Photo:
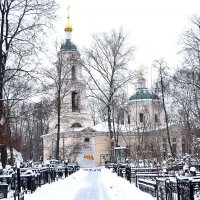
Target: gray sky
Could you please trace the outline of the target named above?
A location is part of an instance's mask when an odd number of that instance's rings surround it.
[[[123,27],[125,31],[129,33],[129,40],[136,48],[135,61],[131,68],[137,68],[143,65],[146,73],[151,74],[151,79],[154,78],[155,71],[151,65],[154,60],[164,58],[171,67],[176,67],[179,62],[179,59],[177,53],[179,49],[178,42],[178,38],[185,28],[189,26],[189,18],[195,14],[200,14],[200,0],[123,0],[64,0],[57,0],[61,6],[59,14],[60,19],[56,26],[57,33],[56,38],[64,38],[64,26],[67,20],[67,8],[70,4],[70,20],[73,27],[72,39],[78,47],[87,46],[90,42],[91,33],[104,31],[108,32],[113,28]]]

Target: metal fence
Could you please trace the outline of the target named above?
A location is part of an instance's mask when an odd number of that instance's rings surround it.
[[[143,191],[148,193],[150,194],[158,200],[200,200],[200,173],[198,172],[197,171],[196,176],[176,176],[174,172],[175,171],[167,172],[169,173],[164,173],[163,171],[158,168],[135,168],[125,165],[110,165],[109,168],[112,168],[114,172],[115,172],[120,176],[125,178],[129,181],[135,183],[135,185]]]
[[[23,192],[27,193],[31,193],[35,191],[37,187],[41,187],[43,185],[48,183],[49,184],[58,180],[59,179],[66,177],[79,170],[81,168],[77,165],[67,165],[63,167],[52,167],[32,168],[20,168],[18,173],[16,169],[12,174],[4,175],[0,175],[0,199],[7,198],[8,188],[13,191],[14,195],[14,199],[22,200],[24,199],[23,194]],[[21,193],[21,189],[22,187],[22,191]]]
[[[157,200],[196,200],[200,199],[200,177],[175,177],[171,178],[163,177],[161,178],[156,178],[156,181],[150,181],[147,179],[139,179],[138,182],[138,186],[141,190],[146,192],[150,194],[155,197],[156,197]]]

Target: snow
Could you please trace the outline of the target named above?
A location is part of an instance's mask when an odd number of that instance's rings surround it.
[[[98,132],[104,132],[108,133],[109,131],[108,126],[108,122],[102,122],[92,127],[92,129]],[[120,124],[119,126],[117,123],[115,129],[118,130],[118,129],[122,132],[128,132],[127,127],[124,125]]]
[[[128,200],[153,200],[154,198],[149,194],[145,193],[138,189],[135,185],[130,183],[126,180],[122,178],[117,176],[117,174],[108,169],[104,168],[93,168],[89,169],[81,169],[77,172],[62,180],[57,181],[50,184],[43,185],[43,186],[37,189],[34,193],[30,194],[25,194],[24,200],[66,200],[123,200],[121,199]]]
[[[23,163],[23,161],[22,154],[13,148],[13,155],[15,159],[15,162],[18,163],[18,162]],[[8,147],[7,150],[7,155],[9,160],[11,157],[10,153],[10,149]]]

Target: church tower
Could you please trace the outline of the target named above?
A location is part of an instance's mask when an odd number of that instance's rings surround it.
[[[152,129],[162,124],[163,126],[163,112],[162,105],[158,97],[158,96],[153,93],[150,92],[146,85],[146,80],[143,75],[143,73],[141,73],[137,81],[137,86],[135,94],[134,94],[129,98],[128,107],[129,114],[128,116],[128,120],[132,127],[137,130],[145,127],[145,129]]]
[[[81,65],[80,54],[77,49],[76,45],[72,43],[72,33],[73,29],[71,23],[70,25],[69,9],[68,7],[68,12],[67,23],[64,28],[65,34],[65,40],[63,44],[61,45],[61,49],[60,51],[63,61],[62,63],[66,69],[64,69],[69,71],[69,72],[66,78],[67,88],[67,93],[63,95],[63,112],[61,120],[61,127],[63,130],[67,130],[70,128],[77,128],[91,126],[92,124],[91,116],[90,115],[87,108],[86,88],[86,84],[83,78]]]
[[[82,73],[80,54],[77,49],[76,45],[72,41],[72,33],[73,29],[70,23],[69,10],[68,11],[67,23],[64,28],[65,36],[65,40],[61,46],[60,50],[58,54],[58,60],[56,64],[56,68],[58,72],[59,76],[58,81],[60,84],[60,90],[56,91],[61,95],[55,95],[55,99],[59,97],[60,101],[54,101],[59,103],[61,109],[54,109],[51,116],[49,124],[49,133],[43,136],[43,147],[44,162],[48,160],[56,157],[58,149],[57,146],[59,146],[59,155],[60,159],[68,159],[73,157],[72,161],[76,161],[78,157],[83,156],[80,153],[85,136],[82,130],[93,125],[91,116],[87,108],[86,83],[83,78]],[[59,107],[57,103],[55,106]],[[57,113],[60,112],[60,115]]]

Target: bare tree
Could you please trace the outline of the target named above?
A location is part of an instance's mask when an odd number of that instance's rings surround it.
[[[6,134],[6,132],[10,132],[3,128],[6,115],[5,106],[5,102],[4,102],[6,90],[9,88],[10,82],[14,78],[18,79],[22,79],[26,76],[32,76],[31,73],[35,72],[35,66],[39,64],[38,52],[42,52],[44,49],[45,43],[43,39],[47,29],[51,27],[51,21],[55,18],[54,14],[57,6],[54,0],[30,0],[2,0],[0,3],[0,110],[1,130],[0,135]]]
[[[200,105],[199,99],[200,91],[200,17],[198,16],[193,16],[191,19],[191,28],[188,28],[182,35],[180,39],[180,43],[182,49],[180,53],[183,55],[184,61],[180,70],[177,71],[177,73],[178,77],[175,76],[176,80],[177,81],[182,85],[189,90],[193,99],[192,105],[194,106],[192,112],[196,119],[194,120],[199,123],[200,113],[200,109],[199,105]]]
[[[12,144],[16,149],[17,150],[22,153],[24,160],[39,160],[42,155],[43,147],[42,138],[40,137],[48,132],[48,121],[51,111],[51,102],[46,99],[40,100],[42,101],[36,103],[24,101],[17,104],[12,108],[12,113],[11,111],[9,121],[10,121],[11,137],[11,141],[15,138],[19,140],[17,145],[13,144]],[[12,159],[9,161],[12,162]]]
[[[176,122],[178,123],[181,128],[183,133],[184,133],[183,138],[185,141],[186,148],[185,149],[188,153],[192,153],[194,149],[194,143],[193,139],[195,135],[198,136],[198,132],[200,121],[200,109],[199,105],[200,105],[199,99],[200,91],[200,34],[200,18],[197,16],[193,16],[191,19],[191,27],[184,31],[179,40],[181,47],[180,53],[183,57],[183,62],[178,69],[177,69],[172,77],[169,77],[170,81],[170,90],[169,90],[172,100],[173,114],[176,118]]]
[[[111,151],[114,147],[116,145],[117,139],[113,129],[112,123],[113,123],[115,119],[113,119],[115,108],[120,105],[117,105],[115,99],[120,93],[126,92],[126,84],[130,81],[135,77],[134,73],[128,70],[128,65],[133,58],[134,48],[128,43],[127,36],[123,31],[121,27],[119,30],[112,30],[109,34],[107,33],[94,34],[92,37],[93,41],[92,46],[84,50],[84,57],[83,66],[85,70],[89,76],[89,86],[90,96],[95,98],[99,100],[103,104],[107,111],[107,119],[111,145]],[[110,157],[113,157],[112,153]]]
[[[45,0],[38,1],[34,0],[29,1],[25,0],[2,0],[0,3],[0,21],[1,25],[0,38],[0,99],[3,100],[3,90],[4,86],[9,80],[23,72],[29,76],[34,62],[38,62],[35,55],[38,55],[38,52],[44,50],[44,42],[43,37],[47,30],[47,27],[51,26],[50,21],[55,17],[54,13],[56,8],[56,4],[53,0],[49,1]],[[0,113],[1,118],[2,116],[3,102],[1,100]]]
[[[88,98],[88,108],[91,115],[92,116],[93,124],[94,125],[99,124],[97,123],[101,121],[105,121],[106,120],[102,117],[106,115],[102,114],[103,113],[103,109],[101,109],[101,104],[97,99],[93,98]]]
[[[199,79],[200,69],[200,17],[196,15],[191,18],[191,27],[186,30],[181,36],[179,40],[180,46],[181,44],[181,49],[180,53],[183,57],[184,61],[183,63],[183,67],[186,69],[191,70],[191,72],[188,76],[187,80],[187,84],[193,85],[199,89],[200,87]]]
[[[167,74],[166,70],[167,66],[163,59],[157,61],[155,61],[154,66],[158,68],[159,72],[159,80],[157,86],[158,84],[160,89],[161,95],[162,104],[164,111],[165,121],[166,127],[167,139],[171,155],[174,157],[176,156],[173,151],[171,139],[170,135],[169,124],[170,120],[169,117],[169,113],[167,107],[166,96],[168,93],[168,84],[169,84],[166,77],[168,77]]]

